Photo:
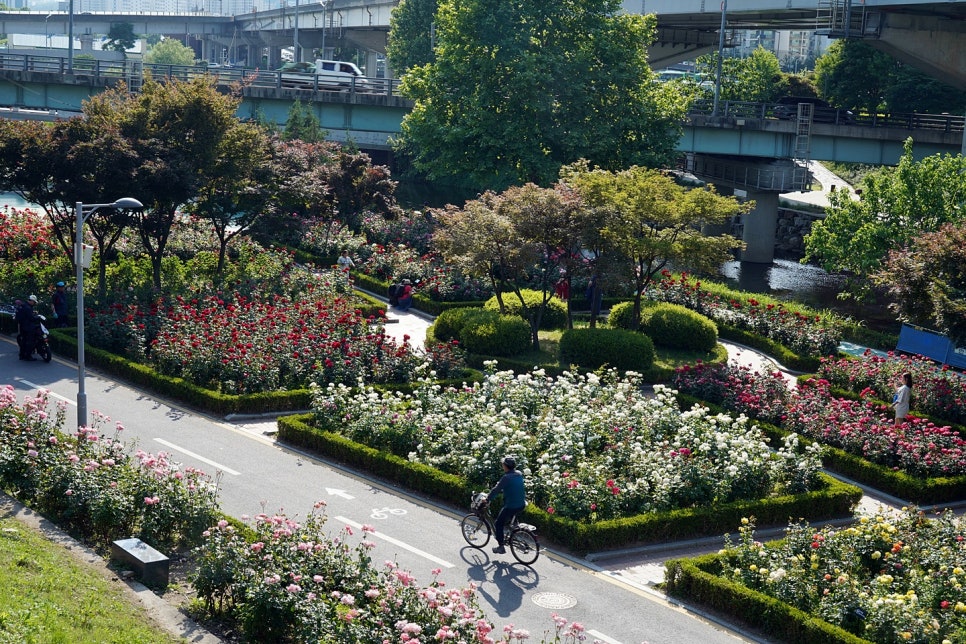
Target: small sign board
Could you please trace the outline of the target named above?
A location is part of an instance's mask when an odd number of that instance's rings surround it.
[[[962,369],[966,369],[966,347],[954,345],[946,336],[936,332],[911,325],[903,324],[899,336],[897,350],[912,354],[922,355],[938,362]]]

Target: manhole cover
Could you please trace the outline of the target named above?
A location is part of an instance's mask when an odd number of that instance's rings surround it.
[[[532,598],[532,601],[539,606],[550,609],[559,610],[570,608],[577,604],[577,599],[573,596],[564,593],[548,592],[543,592],[535,594]]]

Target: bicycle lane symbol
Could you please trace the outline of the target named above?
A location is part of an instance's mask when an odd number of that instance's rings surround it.
[[[373,508],[370,518],[378,520],[388,519],[389,515],[400,516],[404,515],[408,512],[403,509],[385,507],[381,508]]]

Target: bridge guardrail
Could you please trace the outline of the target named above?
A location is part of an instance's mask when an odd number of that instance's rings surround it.
[[[140,84],[148,73],[155,79],[174,78],[184,81],[190,81],[203,76],[214,76],[218,85],[230,85],[236,83],[252,87],[282,89],[282,72],[256,69],[221,67],[166,65],[144,63],[139,60],[107,61],[75,56],[72,62],[73,75],[95,78],[127,80],[129,84]],[[10,53],[3,51],[0,55],[0,70],[47,73],[64,75],[70,73],[68,58],[60,56]],[[299,91],[323,92],[345,91],[362,94],[399,95],[399,79],[393,79],[365,77],[365,82],[352,82],[350,87],[340,89],[317,83],[300,86]]]

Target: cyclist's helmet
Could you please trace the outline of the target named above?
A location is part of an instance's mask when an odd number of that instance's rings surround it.
[[[516,466],[516,462],[514,458],[510,456],[508,456],[503,459],[502,463],[510,470],[514,470]]]

